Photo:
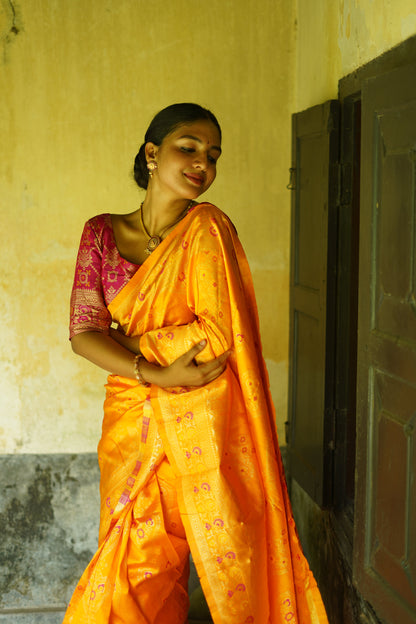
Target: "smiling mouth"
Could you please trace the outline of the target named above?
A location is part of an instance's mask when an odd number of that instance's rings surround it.
[[[204,178],[201,176],[189,174],[184,173],[185,177],[189,180],[194,184],[198,186],[202,186],[204,182]]]

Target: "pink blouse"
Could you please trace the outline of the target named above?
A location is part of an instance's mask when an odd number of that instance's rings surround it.
[[[108,332],[112,320],[107,306],[128,282],[140,266],[130,262],[121,257],[116,245],[110,214],[101,214],[89,220],[84,226],[77,258],[74,280],[71,297],[70,324],[70,339],[76,334],[90,330],[104,332]]]

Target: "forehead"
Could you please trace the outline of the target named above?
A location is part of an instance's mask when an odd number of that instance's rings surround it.
[[[193,122],[179,125],[169,136],[174,139],[193,136],[201,140],[210,145],[215,145],[219,146],[221,142],[219,130],[212,121],[203,119]]]

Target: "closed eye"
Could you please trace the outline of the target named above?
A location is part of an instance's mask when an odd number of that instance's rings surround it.
[[[184,146],[180,146],[180,150],[186,153],[193,153],[197,150],[195,148],[191,147]],[[217,160],[218,159],[214,157],[209,154],[207,156],[208,161],[212,164],[216,164]]]

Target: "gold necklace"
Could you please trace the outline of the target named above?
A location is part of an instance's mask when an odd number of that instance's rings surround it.
[[[176,220],[167,226],[157,235],[153,235],[149,233],[144,224],[143,219],[143,210],[142,210],[144,202],[141,203],[140,208],[140,221],[142,229],[145,234],[149,239],[146,246],[145,251],[149,256],[162,241],[162,237],[167,230],[171,228],[179,222],[193,205],[192,199],[189,204]]]

